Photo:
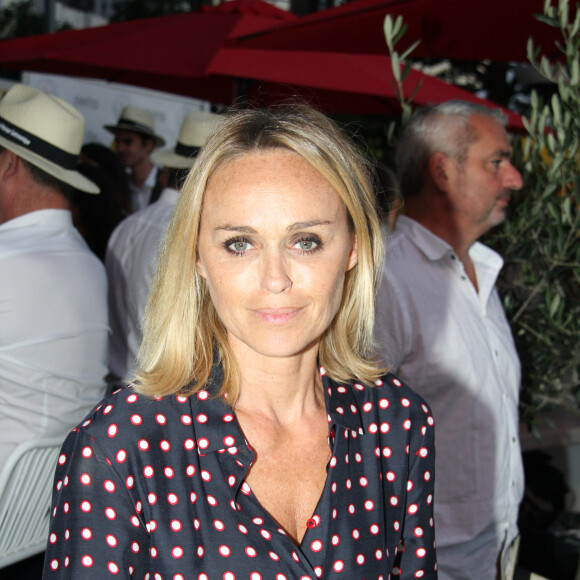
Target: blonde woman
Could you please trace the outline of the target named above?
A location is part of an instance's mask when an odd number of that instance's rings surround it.
[[[226,117],[202,150],[184,186],[167,235],[147,308],[143,342],[135,382],[107,399],[66,439],[58,465],[52,524],[45,565],[46,578],[102,578],[112,574],[128,578],[258,580],[337,578],[436,578],[432,502],[434,454],[432,416],[425,403],[392,375],[386,375],[371,357],[376,283],[383,250],[367,163],[330,120],[306,106],[294,106],[271,111],[241,111]]]

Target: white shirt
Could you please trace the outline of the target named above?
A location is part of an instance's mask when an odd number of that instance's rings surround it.
[[[440,578],[463,578],[488,580],[495,577],[495,566],[504,540],[510,542],[517,534],[516,520],[523,491],[523,473],[518,433],[518,405],[520,382],[520,365],[509,326],[494,283],[504,262],[496,252],[477,242],[468,250],[476,271],[479,292],[473,287],[452,247],[415,221],[401,215],[397,223],[396,232],[387,238],[387,261],[379,294],[377,318],[377,336],[380,354],[396,373],[431,404],[435,422],[436,461],[435,482],[435,520]]]
[[[155,165],[151,170],[144,183],[139,187],[135,186],[129,178],[129,184],[131,205],[131,209],[134,211],[140,210],[146,207],[150,202],[151,195],[156,183],[159,168]],[[129,176],[131,172],[130,167],[127,172],[128,172]]]
[[[115,382],[126,381],[133,369],[136,356],[142,339],[141,322],[149,291],[156,268],[159,248],[172,215],[179,193],[175,189],[165,188],[158,201],[126,218],[117,227],[109,240],[105,262],[109,281],[109,315],[112,330],[109,351],[109,368]]]
[[[49,209],[29,213],[0,225],[0,467],[18,443],[34,438],[66,435],[105,394],[108,330],[106,295],[107,288],[105,270],[96,256],[92,254],[73,225],[70,212],[65,210]]]

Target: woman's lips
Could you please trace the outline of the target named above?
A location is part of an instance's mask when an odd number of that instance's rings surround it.
[[[298,316],[302,309],[302,307],[288,307],[284,308],[268,308],[254,309],[253,311],[259,319],[270,324],[277,325],[282,325],[291,321]]]

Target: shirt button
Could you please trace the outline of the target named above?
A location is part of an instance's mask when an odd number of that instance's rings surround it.
[[[316,527],[317,525],[317,521],[313,518],[311,518],[307,520],[306,524],[307,528],[312,529]]]

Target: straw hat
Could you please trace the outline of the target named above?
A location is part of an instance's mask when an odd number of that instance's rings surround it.
[[[155,152],[151,155],[151,159],[154,163],[171,168],[190,168],[193,164],[195,156],[200,148],[204,145],[207,137],[213,132],[222,116],[208,112],[198,111],[190,114],[185,118],[181,126],[178,138],[178,142],[174,148]]]
[[[155,134],[154,127],[154,121],[153,116],[150,111],[131,105],[127,105],[121,112],[117,125],[105,125],[104,128],[113,134],[118,130],[129,130],[144,135],[153,139],[155,143],[155,147],[160,147],[165,144],[165,140],[160,136]]]
[[[42,92],[35,88],[17,83],[6,94],[0,102],[0,146],[11,151],[23,159],[61,181],[82,191],[94,194],[99,193],[99,187],[75,170],[83,140],[85,125],[83,116],[73,106],[59,98]]]

